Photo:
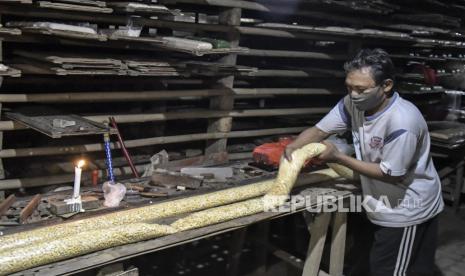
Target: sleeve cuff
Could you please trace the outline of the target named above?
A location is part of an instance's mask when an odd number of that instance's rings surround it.
[[[314,126],[316,127],[322,131],[328,133],[329,133],[331,132],[327,129],[323,127],[322,127],[320,123],[318,123]]]
[[[390,165],[386,162],[382,161],[380,164],[380,167],[384,174],[385,173],[386,175],[395,176],[402,176],[406,174],[407,170],[408,169],[397,170],[393,170]]]

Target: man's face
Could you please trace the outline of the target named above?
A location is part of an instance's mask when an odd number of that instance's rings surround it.
[[[346,81],[346,86],[352,102],[355,107],[356,108],[361,111],[376,112],[377,110],[387,98],[387,93],[391,87],[386,85],[386,82],[381,85],[377,85],[373,78],[369,68],[363,68],[361,69],[352,71],[347,74]]]
[[[347,88],[348,92],[351,96],[356,96],[365,93],[369,93],[374,91],[371,89],[376,87],[376,83],[372,76],[370,71],[371,69],[367,67],[358,70],[354,70],[348,73],[346,77],[345,84]]]

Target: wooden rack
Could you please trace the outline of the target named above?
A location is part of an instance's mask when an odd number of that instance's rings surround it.
[[[419,61],[434,69],[441,69],[449,61],[465,61],[460,51],[465,45],[464,36],[456,31],[460,16],[456,11],[465,8],[460,0],[439,6],[433,1],[427,1],[415,10],[410,4],[394,0],[377,1],[367,6],[347,5],[340,1],[301,0],[292,2],[271,0],[249,1],[217,0],[167,0],[158,2],[167,9],[131,9],[99,2],[97,6],[74,7],[53,4],[53,1],[0,1],[0,62],[23,71],[20,78],[7,76],[0,88],[0,111],[54,106],[78,114],[89,120],[105,123],[110,115],[115,117],[127,139],[126,144],[133,154],[154,153],[163,148],[178,149],[189,147],[202,148],[204,155],[227,151],[229,145],[271,136],[296,134],[322,117],[344,95],[342,63],[362,47],[382,47],[390,52],[402,76],[416,76],[409,79],[399,77],[399,82],[413,82],[418,86],[404,85],[399,91],[422,108],[438,101],[443,90],[439,86],[432,89],[417,72],[410,72],[409,61]],[[43,162],[50,166],[57,162],[70,161],[82,155],[91,160],[103,154],[103,143],[96,137],[53,141],[3,116],[0,125],[0,191],[68,183],[71,179],[64,171],[32,169]],[[116,73],[97,71],[89,73],[90,67],[79,68],[74,75],[61,76],[40,55],[47,52],[74,54],[123,61]],[[177,63],[202,62],[202,66],[182,68],[184,73],[172,74],[174,69],[165,67],[166,74],[151,75],[120,73],[128,68],[125,60],[154,61],[160,59]],[[162,38],[186,35],[212,39],[229,46],[222,48],[188,50],[167,44]],[[21,21],[63,23],[88,28],[88,34],[59,30],[45,30],[8,24]],[[120,26],[126,26],[130,18],[134,26],[143,26],[141,37],[110,35],[99,30],[115,30]],[[419,15],[434,13],[429,22]],[[400,9],[408,16],[397,16]]]

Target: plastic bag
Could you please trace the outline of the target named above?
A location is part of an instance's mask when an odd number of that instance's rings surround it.
[[[103,184],[103,185],[102,189],[104,193],[104,199],[105,197],[104,206],[109,207],[118,207],[121,201],[124,197],[126,193],[126,188],[124,184],[118,183],[112,184],[108,181]]]
[[[155,170],[158,166],[168,162],[169,161],[169,157],[168,153],[164,150],[161,151],[154,155],[150,158],[151,164],[147,165],[144,170],[142,177],[145,177],[152,176]]]

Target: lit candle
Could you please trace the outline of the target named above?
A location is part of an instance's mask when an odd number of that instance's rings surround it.
[[[85,162],[84,160],[80,160],[75,168],[75,174],[74,185],[73,198],[78,198],[80,195],[80,184],[81,180],[82,168],[85,164]]]

